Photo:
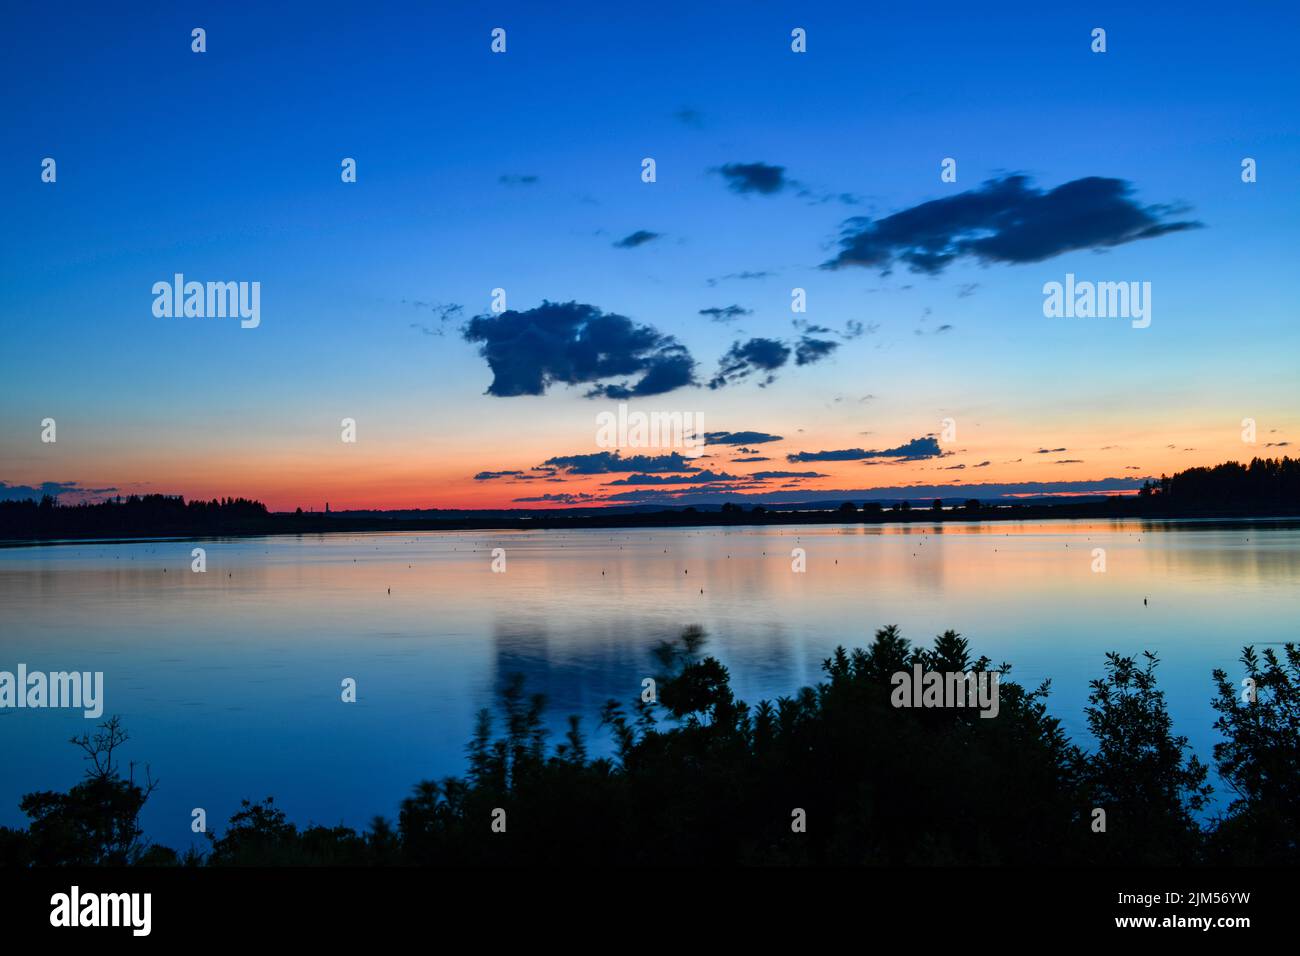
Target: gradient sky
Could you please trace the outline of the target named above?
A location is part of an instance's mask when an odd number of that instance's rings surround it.
[[[708,431],[757,431],[782,437],[749,454],[715,444],[698,467],[742,477],[757,471],[810,471],[826,477],[713,483],[730,495],[948,485],[1080,492],[1195,465],[1291,452],[1300,441],[1296,237],[1300,210],[1296,7],[1243,3],[1215,13],[1180,6],[1158,14],[1109,3],[1060,14],[1035,5],[890,7],[769,4],[360,4],[232,10],[229,4],[135,4],[126,16],[92,5],[6,4],[1,14],[0,265],[0,496],[61,487],[69,498],[136,492],[253,496],[277,508],[511,507],[523,498],[662,500],[664,486],[606,484],[638,469],[588,475],[534,469],[553,457],[597,454],[595,416],[617,402],[588,392],[638,375],[550,384],[541,395],[490,395],[495,369],[462,330],[505,288],[513,324],[544,302],[587,304],[668,337],[694,360],[694,384],[631,400],[632,410],[701,414]],[[968,203],[985,182],[1017,174],[1044,192],[1093,176],[1127,184],[1126,206],[1161,223],[1199,223],[1144,239],[1122,235],[1025,262],[962,254],[937,272],[913,272],[906,260],[830,269],[846,219],[881,220],[934,199]],[[1126,318],[1046,319],[1041,287],[1069,273],[1082,280],[1151,282],[1152,325],[1134,330]],[[151,287],[178,272],[193,280],[261,282],[261,327],[229,319],[155,318]],[[804,336],[837,343],[828,356],[708,388],[732,344],[763,338],[793,346]],[[789,463],[800,452],[897,449],[939,432],[944,417],[958,424],[941,455]],[[783,167],[782,187],[767,193],[721,171],[729,163]],[[1067,216],[1032,237],[1043,248],[1081,228]],[[732,306],[749,311],[727,323],[700,312]],[[808,313],[791,314],[791,288],[807,289]],[[340,182],[341,158],[357,159],[358,183]],[[358,443],[340,442],[341,418],[358,421]],[[1258,160],[1258,183],[1241,182],[1242,157]],[[507,29],[507,53],[490,53],[492,28]],[[958,160],[958,182],[940,182],[942,158]],[[807,29],[808,53],[790,51],[792,28]],[[1090,52],[1092,28],[1107,29],[1107,53]],[[42,158],[57,159],[58,182],[41,183]],[[190,52],[194,26],[207,29],[207,53]],[[1259,423],[1256,445],[1241,442],[1244,417]],[[645,156],[657,159],[657,183],[640,181]],[[40,442],[45,417],[58,421],[58,442]],[[678,472],[674,493],[707,485]],[[477,474],[521,470],[529,480]],[[641,230],[658,238],[618,246]]]

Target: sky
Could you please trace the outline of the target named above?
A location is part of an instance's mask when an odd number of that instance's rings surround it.
[[[87,3],[59,9],[15,1],[0,10],[0,204],[0,498],[57,492],[67,501],[146,492],[259,498],[274,509],[481,508],[795,500],[915,487],[950,497],[1117,491],[1187,467],[1291,453],[1300,439],[1295,236],[1300,205],[1296,7],[1093,4],[1055,12],[1033,4],[867,6],[849,3],[262,5],[136,3],[126,15]],[[156,314],[154,285],[185,281],[259,283],[259,320]],[[678,446],[600,444],[598,414],[627,411],[689,415],[711,436],[701,457],[684,459]],[[1138,283],[1148,316],[1045,316],[1045,285],[1075,281]],[[1255,160],[1255,182],[1243,182],[1243,159]]]

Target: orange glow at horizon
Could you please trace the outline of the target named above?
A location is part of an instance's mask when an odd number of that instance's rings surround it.
[[[610,485],[627,474],[569,475],[559,471],[553,477],[530,471],[538,462],[530,460],[498,465],[495,470],[515,470],[538,476],[528,480],[515,477],[474,480],[475,464],[453,465],[444,457],[439,462],[417,463],[408,457],[346,462],[331,454],[322,462],[295,456],[238,461],[224,458],[221,469],[185,467],[129,469],[148,478],[102,476],[81,482],[88,487],[117,487],[122,494],[170,493],[193,499],[243,497],[263,501],[272,511],[323,511],[327,502],[332,511],[430,509],[463,510],[516,509],[540,510],[637,503],[595,500],[630,491],[726,490],[731,485],[748,485],[733,492],[738,501],[757,494],[853,491],[914,486],[950,487],[949,496],[960,497],[970,486],[1030,482],[1095,481],[1107,478],[1143,478],[1230,460],[1248,460],[1256,455],[1232,455],[1230,446],[1215,451],[1193,454],[1164,449],[1152,454],[1092,451],[1077,463],[1061,463],[1056,455],[1019,455],[1020,462],[974,452],[920,461],[882,462],[865,466],[859,461],[789,463],[773,452],[768,462],[738,466],[728,459],[741,456],[729,448],[697,461],[698,468],[737,475],[738,483],[693,482],[662,485]],[[745,478],[756,471],[814,472],[824,477],[757,482]],[[1069,496],[1096,492],[1049,489],[1045,491],[1008,492],[1008,497],[1053,494]],[[548,494],[574,496],[557,501],[518,501]],[[964,463],[966,467],[956,471],[948,462]]]

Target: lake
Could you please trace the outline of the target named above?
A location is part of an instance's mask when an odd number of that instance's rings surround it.
[[[1051,677],[1050,708],[1074,739],[1087,742],[1083,713],[1090,679],[1102,675],[1105,651],[1155,651],[1175,726],[1208,762],[1214,742],[1211,671],[1218,666],[1237,678],[1241,646],[1294,642],[1300,613],[1300,522],[949,522],[933,524],[502,532],[406,533],[63,544],[0,548],[0,670],[104,672],[106,716],[120,713],[131,738],[120,756],[150,766],[160,785],[142,816],[148,837],[179,850],[199,841],[190,831],[191,809],[205,808],[210,828],[221,830],[241,799],[273,796],[294,822],[364,826],[376,813],[394,818],[400,801],[420,779],[463,773],[474,718],[511,673],[525,674],[527,690],[546,694],[555,740],[571,712],[594,734],[601,704],[612,697],[631,703],[655,668],[648,650],[692,623],[706,628],[708,650],[730,668],[737,695],[752,704],[818,680],[821,662],[837,645],[864,646],[879,626],[894,623],[915,643],[952,628],[971,640],[973,652],[1013,664],[1011,679],[1031,687]],[[20,795],[35,789],[65,789],[79,779],[84,762],[67,738],[94,728],[77,710],[2,709],[0,715],[0,824],[21,825]],[[206,550],[206,573],[190,570],[195,546]],[[343,679],[356,680],[356,703],[341,700]],[[805,553],[806,572],[792,571],[796,547]]]

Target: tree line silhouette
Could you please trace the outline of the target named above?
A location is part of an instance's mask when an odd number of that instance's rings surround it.
[[[786,511],[757,504],[748,509],[734,502],[723,503],[718,511],[691,507],[642,513],[610,509],[605,513],[563,510],[477,516],[451,511],[432,517],[388,517],[380,513],[363,516],[314,513],[271,513],[263,503],[238,497],[186,502],[183,497],[152,494],[68,506],[47,495],[40,500],[0,501],[0,541],[77,538],[316,533],[333,531],[623,527],[769,523],[798,524],[960,519],[1009,520],[1080,517],[1184,517],[1287,516],[1300,514],[1300,459],[1255,458],[1247,465],[1231,462],[1212,467],[1193,468],[1143,484],[1137,495],[1112,495],[1100,501],[1068,500],[1030,503],[982,502],[978,499],[919,502],[916,508],[906,499],[887,505],[879,501]]]
[[[160,536],[218,533],[246,533],[272,530],[272,518],[263,502],[232,497],[185,501],[182,496],[151,494],[115,498],[96,503],[60,504],[54,496],[46,495],[39,500],[0,501],[0,538],[44,538]]]
[[[1146,481],[1139,492],[1140,496],[1169,502],[1196,505],[1215,503],[1230,507],[1240,505],[1293,506],[1300,501],[1300,459],[1283,458],[1279,459],[1253,458],[1248,465],[1230,462],[1211,467],[1194,467],[1156,481]]]
[[[657,699],[606,703],[600,724],[612,735],[613,756],[593,758],[578,717],[552,749],[541,695],[527,695],[520,677],[503,688],[497,723],[485,709],[467,749],[467,776],[422,781],[402,803],[396,822],[377,816],[367,829],[295,825],[271,799],[244,802],[222,833],[207,833],[207,850],[181,853],[145,841],[137,817],[156,783],[122,775],[114,754],[127,740],[118,718],[106,720],[96,735],[73,740],[90,762],[86,779],[67,792],[29,793],[20,805],[31,821],[26,829],[0,828],[0,864],[11,866],[104,865],[475,865],[838,864],[887,865],[1010,864],[1294,864],[1300,861],[1300,647],[1242,651],[1242,675],[1254,681],[1253,700],[1222,670],[1214,670],[1215,764],[1234,799],[1212,819],[1201,821],[1210,793],[1207,765],[1191,754],[1186,737],[1176,734],[1156,678],[1157,657],[1106,656],[1103,676],[1092,681],[1086,716],[1092,746],[1072,744],[1046,706],[1049,682],[1030,691],[1002,675],[999,716],[986,720],[975,708],[894,708],[891,675],[919,664],[925,671],[986,671],[991,661],[973,657],[966,639],[948,630],[928,648],[914,647],[892,626],[879,629],[868,648],[833,652],[817,685],[752,707],[733,696],[727,667],[703,651],[704,633],[696,627],[657,647]],[[801,810],[807,825],[803,833],[792,822]]]

